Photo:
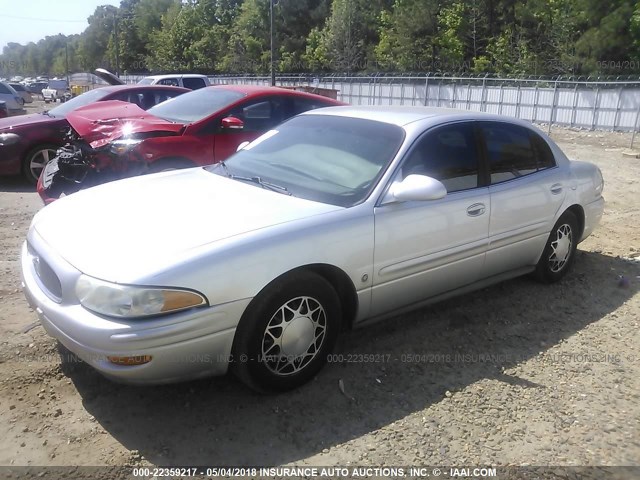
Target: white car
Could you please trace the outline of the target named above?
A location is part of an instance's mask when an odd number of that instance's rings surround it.
[[[65,197],[40,211],[33,220],[21,254],[25,293],[48,333],[109,378],[132,383],[172,382],[233,371],[247,384],[260,390],[286,390],[306,382],[321,369],[340,332],[445,298],[528,273],[547,283],[559,281],[571,267],[578,243],[590,235],[601,219],[604,207],[603,180],[599,169],[589,163],[570,161],[553,141],[526,122],[493,115],[431,108],[377,107],[331,107],[303,113],[260,137],[223,163],[118,181]]]
[[[0,101],[5,102],[6,108],[10,115],[23,112],[24,101],[20,95],[6,82],[0,82]]]
[[[164,75],[158,75],[148,76],[140,80],[137,84],[146,85],[165,85],[178,86],[194,90],[210,86],[209,78],[205,75],[195,74],[166,74]]]

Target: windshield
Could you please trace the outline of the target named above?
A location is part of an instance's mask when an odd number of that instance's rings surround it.
[[[164,102],[148,110],[150,114],[173,122],[184,123],[192,123],[201,120],[243,98],[246,94],[221,88],[211,87],[213,88],[205,88],[183,94],[173,99]]]
[[[138,84],[143,85],[150,85],[152,84],[154,79],[151,77],[146,77],[137,82]]]
[[[253,177],[275,185],[298,197],[348,208],[365,200],[397,152],[404,138],[404,131],[398,126],[370,120],[326,115],[303,115],[294,118],[265,134],[234,155],[222,165],[217,164],[206,168],[213,173],[226,176]]]
[[[48,113],[53,116],[63,116],[76,109],[97,101],[101,100],[111,92],[109,89],[99,88],[87,92],[75,97],[59,106],[52,109]]]

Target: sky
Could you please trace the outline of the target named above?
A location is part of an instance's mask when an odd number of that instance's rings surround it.
[[[95,10],[96,6],[109,4],[116,6],[120,5],[120,0],[0,0],[0,54],[9,41],[24,44],[38,41],[46,36],[61,33],[67,35],[80,33],[88,26],[87,19]]]

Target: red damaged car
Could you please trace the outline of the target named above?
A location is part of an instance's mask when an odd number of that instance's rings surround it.
[[[59,151],[59,155],[43,172],[38,183],[38,191],[46,204],[64,194],[68,194],[83,188],[120,178],[178,168],[183,168],[216,163],[229,157],[241,143],[252,140],[289,118],[310,109],[345,104],[326,97],[282,88],[239,85],[221,85],[204,88],[187,93],[144,111],[135,105],[115,101],[87,106],[70,113],[67,118],[73,129],[69,144]]]
[[[0,121],[0,175],[16,175],[22,173],[26,179],[35,184],[47,162],[55,157],[57,149],[64,144],[65,133],[69,130],[68,115],[76,109],[93,103],[114,100],[134,103],[145,109],[189,91],[185,88],[166,86],[114,85],[94,89],[80,95],[48,111],[6,118]]]

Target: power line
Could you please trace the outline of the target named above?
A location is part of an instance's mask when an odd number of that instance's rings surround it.
[[[0,18],[5,18],[22,20],[37,21],[47,22],[68,23],[86,23],[86,20],[71,20],[55,19],[51,19],[28,17],[15,16],[11,15],[0,14]]]

